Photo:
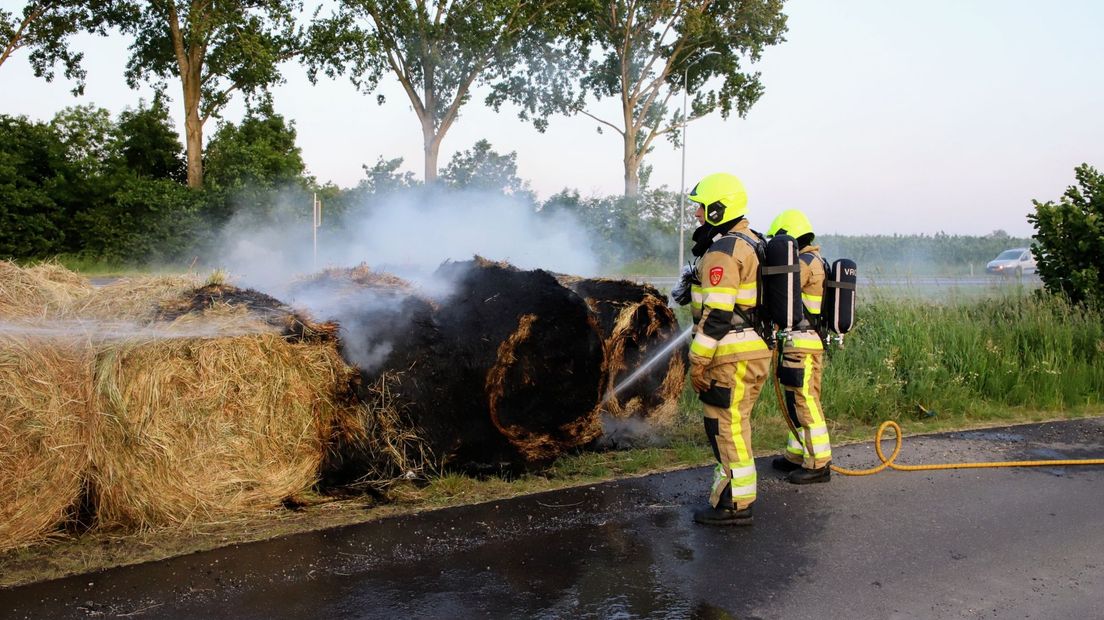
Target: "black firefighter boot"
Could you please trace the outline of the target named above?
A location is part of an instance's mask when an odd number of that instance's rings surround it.
[[[753,521],[752,509],[751,505],[741,510],[734,509],[731,498],[730,486],[722,493],[717,507],[708,507],[694,511],[693,520],[700,524],[721,526],[736,525],[752,525]]]
[[[788,473],[802,468],[802,464],[793,462],[783,456],[777,456],[772,461],[772,467],[776,470]]]
[[[808,484],[829,482],[831,477],[830,462],[821,468],[811,469],[800,468],[793,471],[787,476],[789,482],[795,484]]]

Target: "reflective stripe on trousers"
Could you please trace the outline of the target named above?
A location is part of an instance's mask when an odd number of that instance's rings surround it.
[[[710,494],[710,504],[715,507],[730,495],[733,506],[741,510],[756,500],[756,473],[751,443],[751,432],[750,419],[752,409],[769,373],[770,359],[764,358],[721,364],[708,369],[706,377],[716,382],[717,386],[731,386],[731,398],[728,408],[703,403],[706,432],[717,462]]]
[[[786,406],[791,419],[797,421],[800,437],[796,436],[792,431],[788,433],[786,450],[788,459],[793,462],[801,462],[804,468],[814,469],[826,466],[831,459],[831,448],[829,434],[821,405],[820,393],[822,369],[822,353],[798,353],[802,356],[803,378],[801,387],[784,386]],[[787,355],[795,354],[788,351]]]

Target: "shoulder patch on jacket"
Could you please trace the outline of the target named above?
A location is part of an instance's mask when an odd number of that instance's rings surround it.
[[[806,253],[800,254],[799,258],[807,265],[809,265],[818,257],[810,251]]]
[[[721,252],[732,256],[737,240],[736,236],[729,235],[725,235],[716,241],[709,247],[708,252]]]

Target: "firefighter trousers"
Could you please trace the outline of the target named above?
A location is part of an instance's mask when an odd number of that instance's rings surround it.
[[[807,469],[817,469],[828,465],[831,459],[831,445],[820,397],[823,362],[823,351],[812,352],[796,350],[785,350],[777,370],[779,381],[783,388],[786,411],[792,431],[788,433],[785,457],[790,461]]]
[[[753,406],[769,374],[770,357],[719,364],[706,369],[706,378],[710,380],[712,388],[698,395],[703,402],[705,431],[717,462],[710,494],[710,505],[714,507],[732,507],[741,511],[756,500],[756,470],[752,451],[750,419]]]

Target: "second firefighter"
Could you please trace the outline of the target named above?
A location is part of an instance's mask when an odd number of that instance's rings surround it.
[[[772,463],[774,468],[788,473],[788,481],[797,484],[827,482],[830,478],[831,445],[820,397],[824,347],[819,331],[826,273],[824,262],[819,253],[819,247],[813,244],[815,235],[808,217],[799,210],[791,209],[778,214],[768,230],[769,235],[787,234],[797,240],[799,250],[801,294],[805,316],[788,338],[780,339],[778,352],[777,377],[783,389],[785,414],[790,427],[784,456],[776,457]]]

